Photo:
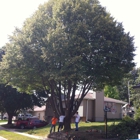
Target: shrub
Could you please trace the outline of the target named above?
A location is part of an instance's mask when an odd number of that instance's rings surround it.
[[[134,118],[136,120],[140,119],[140,108],[138,108],[135,113]]]
[[[138,131],[140,130],[139,127],[140,127],[139,123],[140,125],[140,121],[137,122],[137,121],[133,119],[128,116],[124,117],[122,121],[117,125],[111,126],[111,131],[110,133],[112,138],[116,137],[118,136],[120,140],[129,139],[137,138]]]

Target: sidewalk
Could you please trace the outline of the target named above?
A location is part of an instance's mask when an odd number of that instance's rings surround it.
[[[8,140],[4,138],[0,136],[0,140]]]
[[[44,137],[44,138],[40,136],[37,136],[24,133],[20,132],[18,132],[14,129],[8,129],[1,126],[1,124],[5,124],[4,123],[0,123],[0,130],[5,130],[18,134],[32,138],[39,140],[52,140],[52,139]],[[8,140],[4,138],[0,136],[0,140]]]

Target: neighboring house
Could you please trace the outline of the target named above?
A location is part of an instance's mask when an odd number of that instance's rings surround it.
[[[107,103],[108,107],[110,106],[111,109],[109,110],[112,111],[107,113],[107,118],[112,119],[121,119],[122,117],[122,106],[128,103],[126,102],[125,102],[111,98],[104,97],[104,92],[95,92],[91,93],[88,93],[84,98],[79,107],[78,111],[80,116],[83,121],[104,121],[104,109]],[[39,107],[35,107],[34,110],[33,115],[38,116],[40,115],[40,119],[43,119],[43,115],[49,121],[53,115],[54,113],[50,104],[48,102],[47,107],[43,106],[41,108]],[[74,98],[76,99],[78,96],[78,95]],[[45,114],[45,109],[46,111],[46,117]],[[63,107],[65,108],[64,104]],[[112,110],[113,108],[113,112]]]
[[[39,106],[34,106],[34,107],[33,111],[30,111],[30,112],[33,116],[37,116],[40,120],[44,120],[45,116],[45,114],[46,106],[38,107]]]
[[[132,88],[136,90],[140,90],[140,83],[136,85],[132,87]]]
[[[4,119],[8,119],[8,114],[6,113],[3,114],[3,119],[6,120]],[[2,119],[2,114],[0,112],[0,119]]]

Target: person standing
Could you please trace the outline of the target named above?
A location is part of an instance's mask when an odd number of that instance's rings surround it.
[[[52,133],[52,128],[54,133],[55,131],[55,127],[58,119],[55,117],[55,114],[51,120],[51,126],[50,133]]]
[[[64,121],[65,116],[62,114],[63,115],[60,115],[59,120],[58,133],[60,128],[62,130],[63,129]]]
[[[78,111],[75,116],[75,128],[76,126],[75,131],[78,131],[78,124],[80,120],[80,115],[79,117]]]

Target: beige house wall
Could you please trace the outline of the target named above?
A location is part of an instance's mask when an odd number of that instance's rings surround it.
[[[83,119],[83,120],[88,121],[89,120],[93,120],[94,109],[93,108],[93,100],[87,100],[89,99],[85,100],[82,101],[78,110],[80,117],[84,118]]]
[[[46,111],[34,111],[36,112],[32,112],[33,117],[34,116],[37,116],[40,120],[44,120],[45,112]]]
[[[80,116],[81,117],[85,116],[83,115],[84,105],[83,106],[84,102],[82,102],[79,107],[78,112]]]
[[[108,120],[109,119],[114,119],[112,118],[117,119],[121,119],[122,117],[122,105],[120,104],[115,103],[117,104],[115,104],[116,108],[116,112],[117,113],[113,114],[110,112],[107,113]]]
[[[86,101],[88,100],[84,100],[82,101],[83,107],[83,117],[87,118],[86,117],[87,109],[86,105]]]
[[[104,121],[104,113],[103,109],[104,105],[104,92],[103,91],[99,91],[95,93],[96,100],[95,101],[95,116],[94,120],[97,121]]]
[[[83,100],[81,105],[83,105],[83,116],[81,116],[86,118],[86,121],[103,121],[104,119],[103,105],[104,99],[104,93],[102,92],[96,92],[98,93],[93,93],[93,98],[94,96],[95,100],[91,99],[93,100],[89,99],[85,99]],[[80,110],[79,111],[80,113]]]
[[[86,100],[87,105],[87,109],[86,110],[87,114],[86,119],[92,121],[93,119],[93,114],[94,110],[93,105],[93,100]]]

